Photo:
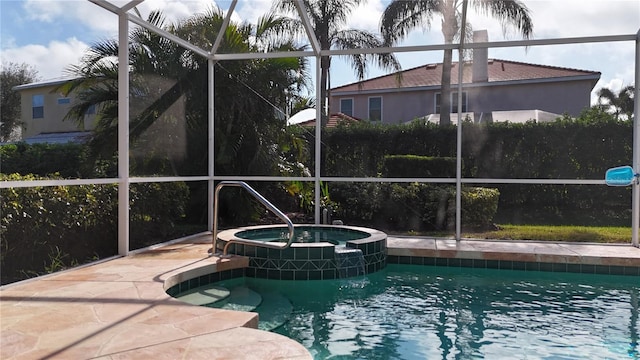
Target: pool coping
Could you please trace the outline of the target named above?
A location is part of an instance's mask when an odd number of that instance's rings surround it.
[[[1,338],[0,359],[96,358],[101,359],[173,358],[250,359],[313,359],[301,344],[277,334],[257,330],[257,314],[201,307],[183,303],[166,295],[166,287],[205,272],[239,269],[247,265],[249,259],[237,256],[223,259],[208,255],[211,235],[203,234],[139,252],[0,287],[0,316]],[[538,264],[524,270],[566,271],[579,269],[628,269],[640,269],[640,249],[629,245],[482,240],[460,240],[414,237],[388,236],[387,243],[389,259],[402,263],[428,265],[515,268],[513,264]],[[555,264],[548,268],[539,264]],[[626,275],[637,275],[630,271]]]
[[[387,262],[392,263],[457,267],[488,268],[510,270],[569,272],[592,274],[640,276],[640,249],[627,244],[574,243],[526,240],[515,241],[507,240],[468,239],[462,240],[404,236],[389,236],[387,240],[388,255]]]

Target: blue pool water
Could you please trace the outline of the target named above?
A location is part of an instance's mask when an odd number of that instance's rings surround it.
[[[293,307],[287,322],[273,330],[296,340],[309,349],[316,359],[630,359],[640,359],[640,279],[636,277],[534,272],[400,265],[388,265],[386,269],[366,276],[347,279],[315,281],[285,281],[245,278],[228,281],[228,285],[241,284],[261,292],[277,292],[289,299]]]

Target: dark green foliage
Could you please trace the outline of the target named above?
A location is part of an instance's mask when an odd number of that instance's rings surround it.
[[[35,81],[39,78],[37,70],[33,67],[25,63],[17,64],[17,63],[2,61],[0,73],[0,120],[0,142],[12,141],[19,134],[15,131],[18,130],[22,124],[21,117],[21,97],[19,92],[13,89],[16,86],[30,83]]]
[[[113,184],[100,185],[52,186],[0,189],[0,213],[2,214],[0,232],[0,269],[3,284],[62,269],[117,254],[117,236],[118,232],[117,217],[117,186]],[[185,205],[189,194],[185,183],[132,184],[130,196],[131,203],[130,214],[131,250],[175,238],[174,228],[176,223],[183,220]],[[23,181],[53,179],[60,179],[59,176],[44,178],[32,175],[21,176],[17,174],[8,175],[0,174],[0,181]]]
[[[322,139],[323,143],[323,176],[353,176],[357,177],[376,176],[381,172],[384,157],[391,154],[408,154],[435,157],[455,157],[456,141],[456,127],[442,127],[433,124],[425,125],[418,124],[404,125],[386,125],[363,123],[360,124],[327,129],[323,129]]]
[[[184,182],[170,182],[168,183],[146,183],[132,184],[130,188],[130,246],[131,250],[174,239],[175,235],[175,228],[178,223],[184,221],[187,202],[189,198],[189,189]]]
[[[343,220],[346,224],[363,225],[371,225],[373,221],[378,219],[378,215],[382,208],[387,205],[382,202],[381,189],[384,184],[376,183],[329,183],[329,192],[331,199],[339,204],[339,210],[335,217]]]
[[[298,96],[309,80],[305,58],[250,59],[216,61],[210,75],[207,59],[173,42],[142,27],[133,27],[130,33],[129,65],[131,70],[130,85],[130,173],[135,176],[204,176],[208,174],[210,157],[214,154],[214,174],[222,176],[260,175],[265,176],[289,175],[284,168],[293,168],[288,160],[297,139],[289,131],[284,131],[284,114],[281,109],[286,109],[291,96]],[[73,121],[82,121],[88,108],[96,106],[97,125],[89,144],[92,163],[108,163],[117,151],[118,103],[117,63],[111,60],[118,54],[117,39],[107,39],[93,45],[87,51],[80,64],[69,69],[80,78],[59,88],[62,93],[74,93],[76,100],[66,118]],[[294,42],[294,35],[283,31],[287,24],[287,20],[273,13],[259,18],[257,24],[231,22],[224,33],[218,51],[222,53],[257,53],[273,51],[295,51],[303,48]],[[161,12],[155,10],[147,17],[150,23],[203,49],[211,49],[224,21],[224,12],[214,6],[202,12],[170,25]],[[226,192],[221,197],[221,217],[230,222],[252,218],[251,205],[245,197],[235,197]],[[200,187],[197,192],[205,195],[192,197],[187,212],[201,224],[207,222],[201,209],[206,209],[206,194]],[[208,150],[209,130],[209,75],[214,78],[214,153]]]
[[[463,187],[461,194],[462,209],[461,214],[462,226],[467,229],[472,228],[476,228],[485,229],[492,226],[495,215],[498,209],[498,201],[500,197],[500,193],[498,189],[493,188],[473,187]],[[449,205],[449,209],[455,211],[455,189],[450,188]],[[449,221],[448,228],[452,229],[455,226]],[[450,213],[449,220],[456,218]]]
[[[115,185],[83,185],[81,186],[59,186],[0,189],[2,221],[0,232],[2,260],[1,268],[3,284],[50,272],[89,261],[117,254],[117,189]],[[43,178],[30,175],[0,175],[0,180],[37,180]]]
[[[64,178],[73,178],[92,177],[90,172],[91,168],[87,169],[85,147],[80,144],[71,143],[63,144],[35,144],[29,145],[25,143],[18,143],[0,146],[0,173],[7,174],[17,173],[24,174],[33,174],[43,176],[50,174],[57,173]]]
[[[333,183],[330,187],[330,192],[333,200],[340,204],[337,218],[349,224],[373,226],[380,229],[404,232],[409,230],[416,231],[451,230],[455,228],[455,186],[427,184],[414,182],[405,184],[391,183]],[[462,224],[466,229],[491,227],[498,206],[499,192],[495,189],[471,187],[463,187],[461,198],[463,207],[462,214]]]
[[[385,177],[411,177],[415,178],[424,177],[456,177],[456,158],[450,157],[435,157],[412,155],[388,155],[384,157],[382,167],[382,175]]]
[[[632,157],[632,123],[628,121],[616,121],[613,116],[595,108],[589,108],[577,119],[563,118],[551,123],[526,123],[464,124],[462,148],[463,177],[480,178],[549,179],[602,179],[606,170],[611,167],[630,164]],[[379,177],[381,173],[385,176],[418,175],[421,170],[409,168],[384,171],[386,154],[411,154],[430,157],[455,157],[456,128],[415,123],[410,125],[396,125],[386,126],[365,124],[327,129],[323,134],[323,176]],[[611,225],[624,226],[630,223],[630,190],[597,185],[530,185],[490,184],[500,191],[500,199],[496,220],[507,223],[597,225]],[[338,201],[332,190],[332,199]]]

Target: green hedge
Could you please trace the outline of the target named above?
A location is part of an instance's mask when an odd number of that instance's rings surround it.
[[[448,157],[436,157],[413,155],[387,155],[383,157],[382,170],[383,177],[409,177],[413,178],[424,177],[456,177],[456,158]]]
[[[371,226],[389,231],[416,231],[453,230],[455,226],[455,186],[418,183],[399,184],[395,183],[332,183],[329,187],[332,200],[338,203],[338,213],[333,216],[349,224]],[[466,228],[487,228],[493,226],[493,219],[498,207],[498,202],[500,195],[497,189],[470,187],[463,187],[461,196],[462,206],[462,225]]]
[[[50,174],[57,173],[64,178],[71,178],[92,177],[87,171],[91,172],[91,166],[87,166],[87,160],[85,145],[72,143],[62,144],[34,144],[18,143],[16,144],[9,144],[0,146],[0,173],[5,174],[33,174],[43,176]]]
[[[463,127],[462,150],[462,177],[477,178],[566,179],[602,179],[606,170],[611,167],[630,164],[632,157],[632,121],[616,121],[609,115],[590,108],[576,120],[562,119],[549,123],[526,123],[522,124],[504,123],[480,124],[465,123]],[[323,143],[322,175],[327,176],[377,177],[381,174],[424,174],[408,162],[404,170],[397,163],[390,169],[388,154],[412,154],[419,157],[451,158],[456,156],[456,126],[442,127],[435,125],[414,123],[409,125],[363,125],[325,129],[322,135]],[[613,188],[602,185],[546,185],[478,184],[478,186],[495,187],[501,193],[495,221],[506,223],[627,226],[631,223],[630,200],[630,188]]]
[[[3,284],[20,280],[117,254],[117,188],[115,184],[104,185],[44,186],[0,189],[0,214],[0,269]],[[130,248],[135,249],[172,239],[171,233],[176,223],[183,219],[188,190],[184,183],[131,184],[130,233]],[[16,174],[8,175],[0,174],[0,181],[25,181],[58,178]]]

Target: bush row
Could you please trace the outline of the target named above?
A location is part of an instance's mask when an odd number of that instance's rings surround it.
[[[336,216],[346,223],[373,227],[389,231],[422,231],[445,230],[449,231],[455,229],[455,186],[447,185],[435,185],[415,182],[406,184],[390,183],[330,183],[331,200],[339,204]],[[462,208],[461,221],[464,228],[486,228],[491,227],[498,207],[499,191],[495,189],[474,187],[463,187],[461,194]]]
[[[382,174],[386,177],[456,177],[456,158],[450,157],[436,157],[413,155],[387,155],[383,157],[382,170]]]
[[[477,124],[467,123],[463,124],[462,153],[462,176],[480,178],[551,179],[602,179],[607,168],[630,164],[632,157],[632,123],[628,121],[615,121],[607,114],[591,109],[575,120],[562,119],[549,123],[531,123],[517,124],[507,123]],[[382,175],[393,177],[437,177],[448,173],[445,167],[434,166],[426,159],[443,158],[443,165],[456,154],[456,128],[416,123],[409,125],[388,126],[365,124],[326,129],[323,135],[323,176],[376,177]],[[500,197],[496,220],[505,223],[596,225],[610,225],[625,226],[630,224],[630,190],[626,188],[612,188],[602,185],[538,185],[492,184],[486,186],[498,188]],[[435,176],[427,167],[440,168]],[[414,155],[401,157],[389,157],[389,154]]]
[[[54,271],[117,254],[117,188],[115,184],[101,185],[55,186],[44,186],[24,188],[8,188],[0,190],[0,212],[2,216],[0,226],[0,270],[3,284]],[[184,209],[188,196],[188,189],[184,183],[148,183],[131,185],[130,198],[130,248],[135,249],[171,239],[171,233],[177,222],[183,221]],[[47,178],[31,175],[0,175],[0,181],[37,180]]]
[[[64,144],[37,144],[15,143],[0,146],[0,171],[4,174],[31,174],[43,176],[50,174],[57,173],[64,178],[70,178],[93,177],[91,173],[87,173],[87,164],[86,147],[81,144],[70,143]]]

